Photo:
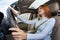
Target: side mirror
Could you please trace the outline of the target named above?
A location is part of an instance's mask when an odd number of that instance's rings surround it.
[[[4,17],[4,15],[1,11],[0,14],[0,25]]]

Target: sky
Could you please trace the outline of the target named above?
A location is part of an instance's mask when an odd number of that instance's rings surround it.
[[[13,3],[19,0],[0,0],[0,12],[1,12],[5,13],[3,14],[6,15],[6,11],[8,7],[9,6]]]

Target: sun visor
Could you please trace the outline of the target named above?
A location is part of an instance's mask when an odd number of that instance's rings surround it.
[[[37,9],[39,6],[44,4],[50,0],[35,0],[29,7],[29,9]]]

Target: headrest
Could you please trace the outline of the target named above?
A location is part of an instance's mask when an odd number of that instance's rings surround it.
[[[51,11],[51,12],[55,12],[59,10],[59,3],[57,2],[55,2],[51,4],[50,3],[49,7]]]

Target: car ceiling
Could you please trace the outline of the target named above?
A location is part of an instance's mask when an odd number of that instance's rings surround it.
[[[19,0],[18,5],[21,11],[21,13],[28,12],[33,12],[33,10],[29,10],[28,8],[31,4],[31,3],[35,1],[36,0]],[[50,0],[50,1],[46,3],[48,5],[54,2],[60,2],[59,0]]]

